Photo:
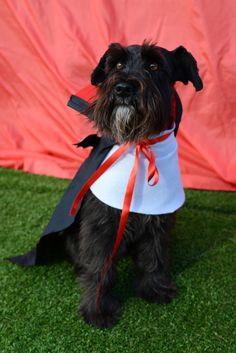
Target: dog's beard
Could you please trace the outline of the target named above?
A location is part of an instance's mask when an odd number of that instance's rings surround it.
[[[162,131],[167,122],[163,112],[163,104],[161,95],[158,89],[149,82],[144,83],[142,88],[129,104],[126,102],[121,102],[112,93],[114,85],[110,86],[109,81],[98,91],[98,99],[91,103],[87,111],[87,115],[90,115],[90,120],[92,120],[95,128],[98,128],[99,132],[109,135],[119,144],[123,144],[129,142],[134,142],[136,143],[154,134],[157,134]]]
[[[113,134],[116,138],[117,142],[121,143],[121,144],[132,138],[135,134],[136,126],[137,128],[136,119],[135,109],[131,104],[130,106],[126,105],[121,105],[113,109],[113,114],[114,119],[112,123],[112,129],[111,129]]]

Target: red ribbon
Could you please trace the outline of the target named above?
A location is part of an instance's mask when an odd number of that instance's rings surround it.
[[[96,300],[96,305],[99,306],[99,299],[102,286],[105,276],[118,249],[121,242],[127,221],[130,210],[130,206],[132,199],[138,169],[139,161],[139,156],[141,152],[142,152],[149,162],[148,169],[148,182],[150,186],[154,186],[158,183],[159,177],[158,170],[155,164],[155,155],[150,146],[157,143],[165,140],[169,137],[172,132],[171,132],[153,139],[146,139],[136,145],[136,151],[134,163],[130,175],[126,189],[122,210],[119,226],[117,233],[116,240],[112,252],[104,269],[101,278],[97,291]],[[125,153],[130,146],[130,144],[126,144],[120,146],[95,172],[88,180],[77,195],[74,201],[70,211],[70,215],[73,216],[75,215],[77,208],[79,204],[93,183],[122,155]],[[152,178],[153,182],[151,183]]]

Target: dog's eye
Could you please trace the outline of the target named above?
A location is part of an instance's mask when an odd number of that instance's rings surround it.
[[[158,71],[159,69],[159,65],[157,63],[153,63],[149,65],[149,69],[152,71]]]
[[[119,63],[116,64],[116,68],[119,70],[123,69],[125,66],[125,65],[119,62]]]

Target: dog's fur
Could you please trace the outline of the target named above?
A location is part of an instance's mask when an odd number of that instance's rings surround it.
[[[120,303],[113,291],[117,261],[126,254],[130,254],[134,261],[137,271],[137,278],[135,282],[135,293],[147,301],[154,303],[168,303],[176,296],[177,290],[171,279],[169,271],[169,249],[170,231],[175,222],[175,214],[155,215],[146,215],[135,213],[130,213],[120,247],[104,279],[101,289],[98,308],[96,304],[96,295],[103,271],[113,249],[120,219],[121,211],[106,205],[100,201],[89,191],[84,198],[75,226],[70,231],[67,238],[67,249],[80,280],[84,293],[80,309],[81,314],[87,323],[99,327],[112,327],[118,319],[120,314]],[[116,43],[110,45],[92,74],[91,79],[92,84],[98,86],[98,95],[96,101],[90,105],[90,117],[97,129],[103,134],[108,134],[119,144],[130,142],[138,142],[151,135],[160,133],[166,126],[170,125],[171,98],[173,91],[173,84],[177,81],[181,81],[186,85],[190,80],[198,91],[203,87],[199,76],[196,62],[192,55],[182,46],[172,51],[144,42],[144,45],[133,45],[126,47]]]

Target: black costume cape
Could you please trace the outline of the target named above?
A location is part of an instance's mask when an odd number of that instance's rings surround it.
[[[8,258],[11,262],[26,266],[40,265],[52,263],[65,258],[65,238],[66,234],[62,232],[72,226],[78,216],[80,205],[75,216],[70,216],[70,210],[73,202],[76,196],[82,187],[99,166],[115,143],[113,140],[105,136],[99,137],[96,135],[89,135],[84,140],[77,144],[77,147],[81,147],[85,148],[89,146],[94,147],[86,160],[82,164],[55,210],[36,247],[26,254]],[[72,95],[68,103],[68,106],[83,114],[89,103],[77,96]],[[175,131],[175,136],[177,133],[182,113],[182,107],[180,99],[176,92],[176,115],[175,122],[176,126]]]

